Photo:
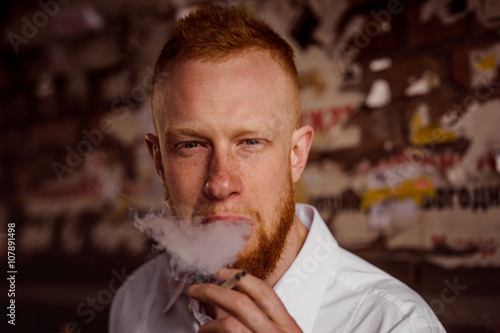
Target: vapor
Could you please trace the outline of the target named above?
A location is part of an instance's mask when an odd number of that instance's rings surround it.
[[[170,269],[171,277],[177,280],[188,279],[192,283],[213,282],[217,271],[223,267],[231,266],[237,257],[238,253],[242,251],[245,245],[245,239],[251,235],[252,231],[251,226],[246,222],[230,224],[219,222],[214,222],[206,224],[201,224],[201,217],[190,221],[180,220],[171,215],[168,207],[166,204],[158,209],[150,210],[145,216],[140,217],[136,209],[130,209],[130,218],[136,228],[155,241],[160,249],[165,249],[170,256]]]

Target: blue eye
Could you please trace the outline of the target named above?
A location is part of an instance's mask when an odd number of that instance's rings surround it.
[[[245,143],[249,145],[255,145],[260,143],[260,141],[256,139],[247,139],[249,140],[245,140]]]

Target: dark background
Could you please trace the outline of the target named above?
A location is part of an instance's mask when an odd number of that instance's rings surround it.
[[[161,201],[162,190],[143,144],[143,134],[152,131],[149,105],[151,72],[156,57],[178,12],[194,2],[188,1],[69,1],[2,1],[0,11],[2,38],[0,45],[0,214],[2,254],[5,248],[7,223],[15,223],[16,243],[16,328],[18,332],[106,332],[107,319],[111,298],[122,280],[149,257],[149,242],[128,223],[129,206],[143,211]],[[372,38],[370,43],[356,54],[356,63],[367,72],[362,81],[346,88],[368,93],[373,80],[383,77],[391,83],[392,102],[376,111],[361,103],[350,121],[361,126],[363,141],[359,147],[328,152],[312,151],[311,164],[330,159],[342,165],[347,172],[364,158],[377,162],[409,146],[408,120],[415,105],[421,102],[429,103],[431,119],[436,120],[447,110],[475,90],[470,84],[469,53],[473,49],[490,47],[499,41],[498,17],[491,16],[492,27],[485,27],[472,12],[467,12],[468,1],[448,1],[448,15],[463,15],[452,24],[444,25],[436,16],[425,23],[418,19],[421,7],[426,1],[401,1],[405,12],[392,17],[390,32]],[[381,239],[365,247],[351,249],[416,289],[433,307],[449,332],[500,332],[500,271],[497,266],[445,269],[424,261],[426,252],[417,249],[389,250]],[[326,48],[311,37],[318,22],[305,1],[282,1],[297,13],[290,21],[288,37],[297,49]],[[403,93],[407,77],[420,74],[425,69],[433,69],[441,79],[440,88],[422,96],[410,98]],[[387,8],[388,2],[383,1],[351,0],[334,31],[340,34],[351,18]],[[393,58],[393,67],[382,74],[373,74],[366,70],[370,61],[388,55]],[[436,153],[445,149],[462,154],[470,144],[466,138],[437,147]],[[229,1],[250,11],[258,9],[263,1]],[[445,289],[455,281],[467,288],[452,294]],[[2,304],[7,304],[8,283],[0,282]],[[487,82],[485,87],[492,87],[488,99],[500,98],[500,90]],[[386,126],[382,133],[373,131],[372,124],[379,119]],[[436,246],[433,252],[446,253],[450,249]],[[7,255],[1,255],[1,267],[7,267]],[[487,183],[494,190],[499,181]],[[350,40],[348,45],[355,46],[356,40]],[[491,199],[491,207],[498,205]]]

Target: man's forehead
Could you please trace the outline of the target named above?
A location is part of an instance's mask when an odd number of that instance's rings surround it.
[[[202,107],[206,107],[208,113],[212,112],[210,105],[224,102],[228,103],[242,101],[254,107],[257,113],[259,107],[272,109],[274,117],[269,117],[273,127],[280,127],[292,117],[291,102],[293,98],[290,94],[287,80],[282,70],[270,56],[262,52],[255,52],[250,54],[223,62],[204,62],[196,60],[178,61],[169,65],[161,74],[162,84],[157,84],[154,99],[155,116],[169,122],[167,118],[175,117],[177,113],[186,112],[186,108],[193,107],[197,102]]]
[[[177,100],[173,102],[161,112],[163,120],[161,126],[166,130],[174,130],[178,132],[178,129],[190,129],[200,132],[225,130],[228,134],[235,135],[239,135],[245,133],[281,132],[285,130],[289,121],[284,108],[277,104],[260,104],[260,101],[246,100],[222,100],[202,99],[195,102],[186,98],[181,101]]]

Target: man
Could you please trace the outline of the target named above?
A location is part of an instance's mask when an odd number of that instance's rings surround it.
[[[311,126],[299,127],[299,106],[296,70],[291,47],[266,25],[236,10],[211,7],[197,11],[177,23],[172,37],[163,48],[156,65],[152,105],[157,137],[148,133],[146,141],[160,179],[165,188],[165,198],[176,218],[187,221],[200,216],[205,223],[245,221],[251,225],[253,232],[231,269],[223,268],[218,273],[218,279],[225,282],[240,268],[249,272],[231,291],[212,283],[192,285],[188,289],[169,275],[168,255],[161,255],[150,261],[133,274],[114,299],[110,319],[110,332],[406,332],[445,332],[440,323],[422,299],[402,283],[339,247],[315,208],[294,203],[294,182],[298,181],[306,163],[313,135]]]

